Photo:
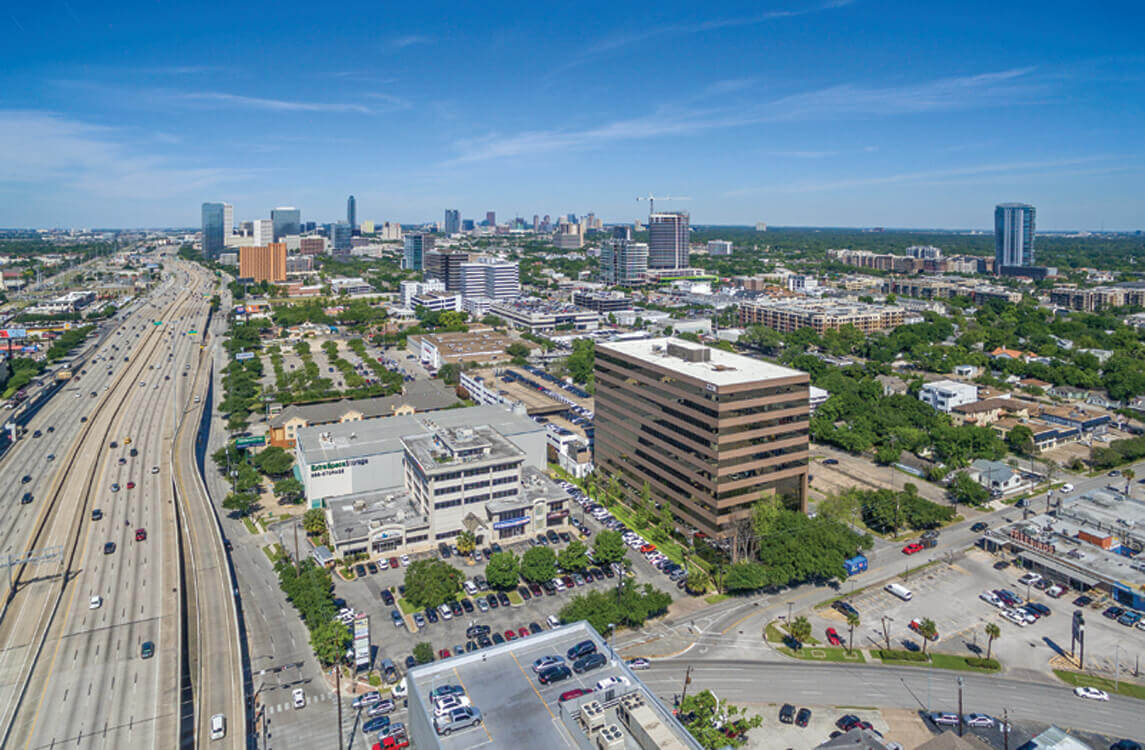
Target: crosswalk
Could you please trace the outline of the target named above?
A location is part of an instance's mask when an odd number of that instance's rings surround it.
[[[266,714],[274,714],[293,710],[293,704],[290,700],[286,702],[266,705],[265,710]],[[307,704],[328,701],[332,701],[332,695],[325,693],[319,693],[318,695],[306,695]]]

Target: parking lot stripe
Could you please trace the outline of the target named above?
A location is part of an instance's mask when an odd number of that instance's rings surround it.
[[[468,690],[456,667],[453,667],[454,674],[465,693],[468,694]],[[482,728],[485,732],[490,743],[492,743],[492,738],[485,724],[484,718],[481,722]]]
[[[524,670],[516,656],[511,650],[510,654],[520,670],[522,675],[530,686],[542,704],[550,714],[550,716],[554,721],[557,719],[540,693],[533,681]]]

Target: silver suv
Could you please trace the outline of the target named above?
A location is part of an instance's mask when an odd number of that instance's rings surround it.
[[[472,706],[464,706],[453,710],[446,715],[435,716],[434,721],[435,729],[439,735],[449,735],[451,732],[471,727],[482,722],[480,710]]]

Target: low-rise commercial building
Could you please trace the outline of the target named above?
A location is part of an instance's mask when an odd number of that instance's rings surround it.
[[[506,349],[516,341],[507,335],[490,330],[426,334],[407,337],[407,349],[429,368],[435,370],[440,369],[444,364],[485,363],[496,363],[510,360],[512,356],[506,353]],[[524,344],[532,348],[530,344]]]
[[[575,291],[572,296],[572,303],[579,307],[605,315],[633,308],[632,300],[625,294],[619,292]]]
[[[724,240],[710,240],[707,244],[707,251],[710,256],[728,256],[733,254],[733,242]]]
[[[339,557],[358,552],[373,554],[425,551],[468,530],[483,544],[566,527],[571,498],[543,473],[547,465],[544,429],[531,420],[494,407],[480,406],[300,430],[298,438],[298,471],[312,505],[325,504],[331,545]]]
[[[431,312],[451,311],[460,312],[462,308],[462,298],[460,294],[435,291],[430,291],[411,295],[409,309],[415,309],[422,307]]]
[[[901,307],[824,300],[791,299],[787,300],[758,300],[739,303],[739,325],[761,324],[785,333],[808,327],[821,334],[828,330],[834,330],[850,325],[865,333],[891,329],[903,324],[905,312]]]
[[[329,283],[331,294],[336,295],[344,294],[353,295],[369,294],[375,291],[373,287],[361,277],[342,277],[331,279]]]
[[[600,317],[598,313],[570,304],[546,301],[535,298],[522,298],[516,300],[499,302],[490,307],[490,313],[505,320],[513,327],[535,333],[549,333],[559,330],[569,330],[586,331],[599,329]]]

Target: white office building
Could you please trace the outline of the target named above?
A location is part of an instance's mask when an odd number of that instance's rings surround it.
[[[252,222],[253,238],[253,246],[264,246],[274,241],[273,222],[269,219],[259,219]]]
[[[520,296],[519,268],[517,261],[503,261],[491,258],[480,257],[460,264],[460,292],[464,298],[483,297],[493,300],[511,299]]]
[[[919,399],[937,410],[948,413],[957,406],[976,402],[978,398],[978,386],[951,380],[940,380],[923,385],[919,393]]]
[[[406,280],[400,282],[400,287],[403,308],[413,309],[412,299],[416,296],[424,295],[429,292],[446,292],[445,282],[439,279],[428,279],[424,281]]]
[[[733,244],[731,241],[719,240],[710,240],[707,244],[707,249],[709,256],[729,256],[733,254]]]

